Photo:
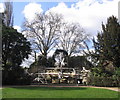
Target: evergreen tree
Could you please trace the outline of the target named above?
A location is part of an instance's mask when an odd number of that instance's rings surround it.
[[[68,67],[73,68],[76,67],[74,68],[78,68],[82,70],[82,67],[86,67],[84,68],[89,69],[93,67],[92,63],[87,60],[85,56],[72,56],[71,58],[70,56],[68,63],[69,61],[68,65],[70,65]]]
[[[11,27],[5,26],[3,23],[2,30],[2,81],[3,85],[8,84],[6,85],[19,84],[25,84],[25,81],[28,76],[26,74],[25,76],[24,70],[20,65],[24,59],[24,58],[28,58],[28,53],[29,55],[31,51],[30,47],[30,43],[27,40],[22,34],[17,32],[17,30],[16,30]],[[24,81],[23,83],[20,82]]]
[[[28,53],[29,55],[31,51],[30,46],[30,44],[27,40],[22,34],[17,32],[18,31],[12,28],[13,27],[8,27],[4,25],[3,24],[2,31],[2,60],[3,66],[6,66],[7,64],[11,65],[11,67],[19,66],[22,62],[23,59],[24,61],[24,58],[28,58]]]
[[[108,18],[107,23],[106,25],[102,24],[102,30],[100,34],[99,32],[97,36],[97,40],[96,42],[94,38],[93,40],[95,51],[95,52],[91,54],[91,55],[93,59],[95,58],[97,63],[98,63],[99,66],[103,66],[103,68],[109,64],[111,61],[115,68],[116,67],[120,67],[120,24],[118,23],[118,19],[116,17],[112,16]]]

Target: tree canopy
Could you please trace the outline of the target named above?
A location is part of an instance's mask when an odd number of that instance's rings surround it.
[[[102,66],[104,69],[108,64],[112,63],[114,67],[120,67],[119,62],[120,64],[120,25],[117,18],[113,16],[112,16],[107,19],[107,23],[105,26],[102,22],[102,29],[101,33],[98,33],[96,41],[94,38],[93,40],[95,51],[94,53],[91,53],[92,60],[93,58],[95,62],[96,63],[98,64],[98,66]]]
[[[28,58],[28,53],[29,55],[31,51],[30,47],[30,44],[27,40],[21,33],[17,32],[18,31],[12,28],[13,27],[8,27],[4,25],[3,24],[2,31],[2,63],[5,68],[8,64],[9,65],[12,67],[17,67],[21,64],[24,59],[24,58]]]
[[[79,53],[82,47],[83,49],[84,47],[84,43],[87,39],[88,40],[89,35],[86,33],[85,32],[83,28],[81,27],[79,23],[65,23],[62,27],[60,34],[59,32],[59,37],[57,45],[57,47],[64,50],[68,52],[68,57],[72,56],[72,54],[77,53]]]
[[[85,33],[83,29],[80,25],[79,23],[69,23],[64,21],[64,17],[60,14],[55,13],[51,12],[44,12],[46,13],[36,14],[35,20],[34,18],[32,21],[30,21],[26,19],[24,23],[24,28],[23,32],[26,36],[31,42],[33,46],[32,46],[34,50],[37,49],[39,50],[41,54],[47,57],[48,53],[52,50],[58,49],[62,49],[68,52],[68,56],[71,56],[73,53],[80,52],[80,48],[84,47],[83,46],[84,40],[85,42],[88,38],[88,34]]]
[[[58,39],[57,34],[60,31],[61,23],[62,16],[58,14],[54,13],[54,14],[50,12],[51,13],[36,14],[36,16],[34,20],[32,21],[31,22],[26,19],[25,23],[24,24],[24,32],[26,36],[27,34],[27,38],[30,39],[31,42],[33,46],[32,45],[33,49],[36,49],[40,51],[40,53],[46,57],[47,57],[47,55],[50,51],[52,49],[55,47],[55,41]]]

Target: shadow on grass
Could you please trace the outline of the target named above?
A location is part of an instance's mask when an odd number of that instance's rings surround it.
[[[5,98],[1,100],[119,100],[119,98],[33,98],[35,99],[31,98]]]
[[[84,90],[88,88],[82,87],[12,87],[12,88],[16,89],[20,89],[23,90],[21,89],[28,90],[41,90],[45,91],[50,90],[65,90],[63,91],[67,90],[65,91],[70,90],[68,91],[72,90],[70,91],[75,90]]]

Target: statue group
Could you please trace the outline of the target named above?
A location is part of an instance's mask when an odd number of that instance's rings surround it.
[[[60,83],[58,84],[62,83],[73,84],[71,83],[81,84],[85,84],[87,85],[89,81],[90,74],[90,70],[86,70],[84,66],[82,70],[78,70],[80,69],[73,67],[75,68],[71,68],[67,67],[68,65],[68,55],[66,51],[59,49],[57,49],[54,54],[53,56],[55,61],[54,65],[56,66],[54,67],[46,68],[43,72],[45,73],[37,73],[36,72],[37,76],[34,80],[36,80],[43,84],[54,83]]]

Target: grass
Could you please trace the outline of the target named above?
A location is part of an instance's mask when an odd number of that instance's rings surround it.
[[[2,99],[2,89],[0,87],[0,100]]]
[[[118,92],[110,90],[97,88],[76,87],[16,87],[12,88],[6,88],[2,89],[2,94],[3,98],[118,98]]]

